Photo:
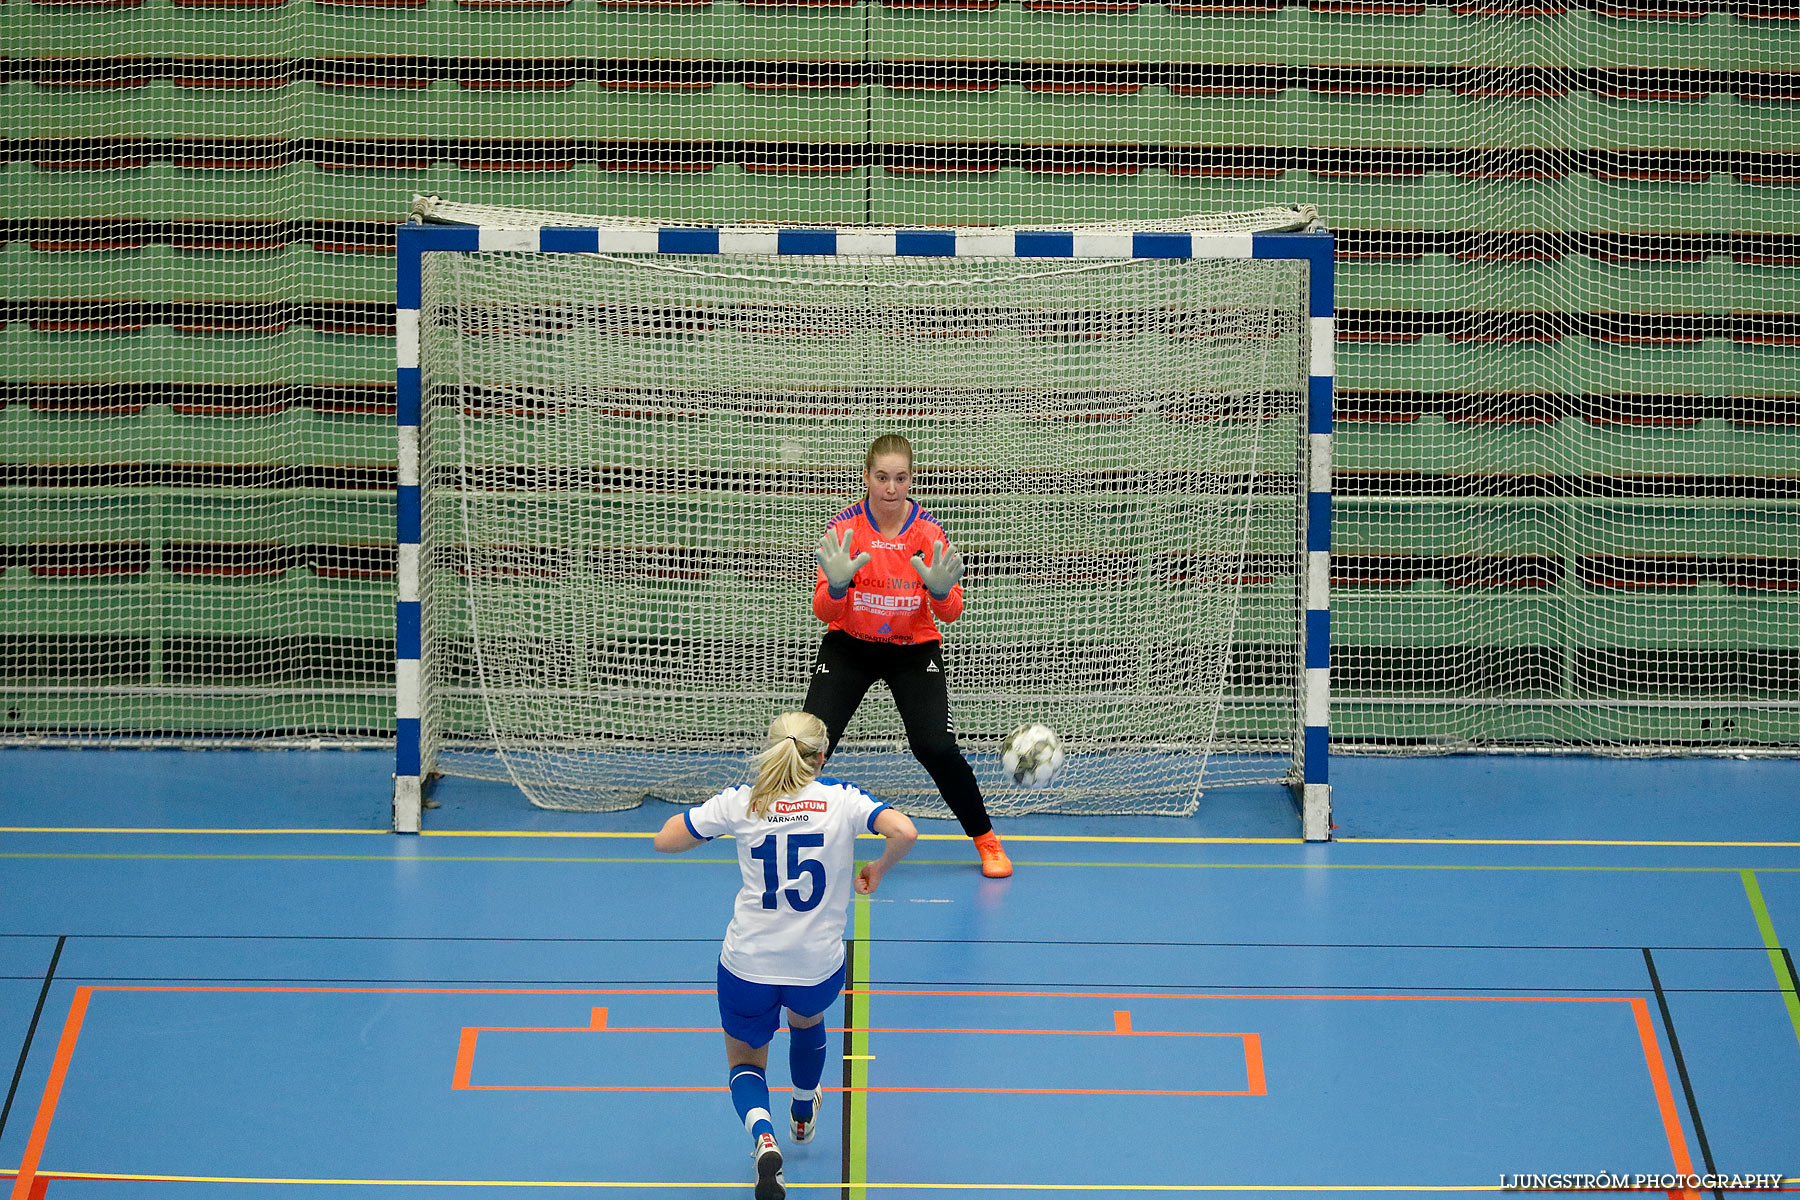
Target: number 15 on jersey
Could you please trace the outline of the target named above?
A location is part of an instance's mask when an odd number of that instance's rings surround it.
[[[825,835],[817,832],[797,833],[769,834],[752,846],[749,854],[762,864],[764,889],[761,895],[761,908],[775,909],[782,898],[793,911],[806,912],[818,906],[826,893],[827,879],[825,864],[817,858],[804,856],[803,851],[823,848]],[[789,886],[783,888],[778,866],[785,866],[785,878]]]

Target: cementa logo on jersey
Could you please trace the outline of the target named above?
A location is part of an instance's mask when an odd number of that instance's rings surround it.
[[[853,594],[853,606],[856,611],[887,617],[908,613],[917,610],[922,602],[919,593],[895,595],[877,592],[858,591]]]

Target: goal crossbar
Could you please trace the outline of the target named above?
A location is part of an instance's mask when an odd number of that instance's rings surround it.
[[[500,252],[637,256],[734,255],[912,257],[1055,260],[1188,259],[1286,259],[1306,262],[1310,362],[1305,401],[1305,500],[1301,514],[1305,569],[1300,582],[1302,617],[1297,738],[1303,751],[1301,775],[1292,784],[1304,839],[1329,840],[1331,795],[1329,772],[1330,635],[1329,582],[1334,306],[1333,238],[1324,230],[1229,232],[958,228],[952,229],[463,225],[408,223],[397,230],[397,581],[395,691],[397,739],[392,815],[395,832],[420,831],[424,793],[421,555],[422,532],[420,322],[425,255]]]

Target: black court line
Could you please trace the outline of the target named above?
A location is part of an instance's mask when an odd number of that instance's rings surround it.
[[[1707,1173],[1714,1176],[1717,1172],[1691,1081],[1680,1046],[1667,1000],[1650,948],[1643,948],[1643,958],[1656,998],[1665,1034],[1668,1041]],[[1722,1190],[1713,1189],[1714,1200],[1723,1200]]]
[[[63,935],[58,937],[48,966],[42,978],[42,984],[33,1014],[23,1041],[19,1057],[4,1103],[0,1108],[0,1135],[4,1134],[5,1127],[17,1094],[35,1036],[67,937]]]
[[[342,986],[446,988],[492,987],[505,989],[536,988],[563,990],[576,993],[622,987],[667,988],[690,987],[711,996],[716,989],[716,976],[702,979],[596,979],[590,976],[578,978],[472,978],[460,977],[419,979],[394,976],[356,977],[304,976],[289,975],[275,976],[238,975],[198,977],[169,974],[142,976],[111,976],[76,973],[60,977],[65,982],[103,987],[172,985],[229,987],[338,985]]]
[[[850,1183],[852,1128],[851,1098],[853,1094],[852,1061],[850,1054],[852,1046],[851,1035],[846,1032],[842,1045],[842,1091],[840,1104],[842,1127],[842,1161],[840,1178],[845,1181],[839,1200],[852,1200]],[[853,937],[845,941],[847,963],[845,989],[852,992],[861,987],[862,970],[858,963],[858,945]],[[845,1017],[846,1026],[853,1024],[849,1002],[846,998]]]
[[[81,940],[166,940],[179,941],[356,942],[518,944],[647,944],[652,945],[717,944],[720,936],[683,938],[661,937],[580,937],[350,934],[316,935],[269,933],[244,934],[88,932],[66,935]],[[40,939],[51,935],[40,932],[0,932],[0,937],[33,938]]]
[[[885,945],[1021,946],[1126,947],[1225,949],[1432,950],[1601,951],[1640,952],[1643,945],[1592,944],[1376,943],[1257,942],[1209,941],[1078,939],[921,938],[885,936],[878,939]],[[1768,946],[1759,943],[1754,945],[1730,946],[1696,945],[1659,945],[1650,948],[1659,951],[1737,951],[1767,954]]]
[[[1550,990],[1559,993],[1629,996],[1641,996],[1642,987],[1606,987],[1552,983],[1529,987],[1471,984],[1451,985],[1403,984],[1381,985],[1321,982],[1314,980],[1298,984],[1262,982],[1248,983],[1216,982],[1181,984],[1105,981],[983,980],[959,980],[948,986],[943,980],[885,979],[883,989],[906,986],[924,988],[1025,990],[1034,989],[1067,989],[1146,992],[1156,990],[1175,996],[1190,993],[1273,991],[1309,994],[1327,992],[1383,994],[1441,993],[1459,995],[1538,995]],[[1666,994],[1703,995],[1781,995],[1786,991],[1781,987],[1724,988],[1720,987],[1667,989]]]
[[[1192,983],[1102,979],[1006,979],[956,980],[956,988],[1006,990],[1049,988],[1078,991],[1159,991],[1174,995],[1228,991],[1351,992],[1371,995],[1417,993],[1505,995],[1553,991],[1602,995],[1639,995],[1640,988],[1550,982],[1532,985],[1331,983],[1313,979],[1300,984],[1220,980]],[[709,992],[717,982],[710,973],[700,977],[505,977],[373,975],[367,976],[234,973],[202,976],[172,971],[130,975],[82,972],[65,978],[98,984],[317,984],[389,986],[691,987]],[[1401,943],[1360,943],[1188,941],[1124,942],[1101,939],[942,939],[882,938],[883,945],[1161,948],[1178,949],[1399,950],[1608,952],[1630,950],[1642,956],[1656,951],[1732,951],[1767,956],[1768,946],[1657,946]],[[67,941],[139,941],[456,944],[713,946],[717,938],[605,938],[406,935],[175,934],[62,934],[55,950],[59,958]],[[1659,994],[1768,994],[1785,990],[1779,979],[1772,986],[1659,988]],[[885,981],[887,987],[942,988],[943,979],[894,979]],[[858,942],[846,938],[846,961],[856,968]],[[49,934],[0,932],[0,937],[43,938]],[[1789,976],[1795,978],[1792,958],[1782,949]],[[37,976],[0,976],[23,980]]]
[[[1430,994],[1500,996],[1542,994],[1548,992],[1602,996],[1641,996],[1641,988],[1588,986],[1551,982],[1535,986],[1411,984],[1373,985],[1311,980],[1304,983],[1254,982],[1213,982],[1182,984],[1107,980],[959,980],[948,986],[943,979],[884,979],[882,990],[902,989],[1023,991],[1054,989],[1059,991],[1109,993],[1166,993],[1171,999],[1193,994],[1280,992],[1287,994],[1353,993],[1373,996]],[[716,978],[500,978],[375,976],[371,977],[230,975],[197,977],[171,973],[143,976],[76,974],[62,976],[63,981],[97,986],[170,985],[222,986],[330,985],[378,987],[470,987],[567,989],[572,992],[613,988],[685,987],[711,995],[716,985]],[[1664,995],[1783,995],[1785,987],[1697,987],[1663,989]]]

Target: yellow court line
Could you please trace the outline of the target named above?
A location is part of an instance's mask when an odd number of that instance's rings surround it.
[[[1800,841],[1731,841],[1620,839],[1523,839],[1339,837],[1332,842],[1345,845],[1552,846],[1643,848],[1765,848],[1800,849]],[[0,834],[263,835],[303,835],[405,837],[384,829],[176,827],[0,827]],[[1308,845],[1299,837],[1247,837],[1007,834],[1006,841],[1016,843],[1142,844],[1185,845]],[[440,838],[586,839],[649,840],[654,831],[558,830],[425,830],[416,836]],[[919,840],[957,842],[968,840],[963,834],[922,833]]]
[[[46,1169],[35,1172],[41,1178],[91,1181],[342,1186],[405,1186],[486,1188],[507,1187],[605,1189],[672,1189],[676,1188],[745,1189],[742,1181],[719,1182],[385,1179],[273,1177],[219,1177],[179,1175],[78,1172]],[[928,1190],[1189,1193],[1235,1191],[1274,1192],[1494,1192],[1503,1190],[1499,1185],[1201,1184],[942,1183],[872,1182],[847,1186],[857,1189]],[[788,1190],[843,1190],[843,1182],[813,1183],[788,1182]],[[0,1177],[16,1177],[17,1171],[0,1171]]]
[[[92,827],[0,827],[0,833],[251,835],[358,835],[399,836],[386,829],[315,829]],[[1096,835],[1035,835],[1007,834],[1007,842],[1058,842],[1108,844],[1231,844],[1304,845],[1299,837],[1152,837]],[[426,830],[417,836],[443,838],[605,839],[649,841],[655,831],[549,830]],[[919,839],[958,842],[969,840],[965,835],[923,833]],[[866,839],[879,835],[863,834]]]
[[[424,829],[420,831],[420,837],[457,838],[535,838],[558,839],[630,839],[647,840],[654,836],[654,830],[631,831],[569,830],[565,831],[441,830]]]
[[[0,833],[63,833],[110,834],[265,835],[372,835],[393,836],[392,831],[385,829],[269,828],[208,828],[140,827],[0,827]]]
[[[1010,842],[1065,842],[1107,844],[1262,844],[1294,845],[1305,844],[1299,837],[1168,837],[1089,835],[1036,835],[1007,833],[1005,841]],[[440,837],[599,838],[627,838],[648,839],[652,832],[578,831],[493,831],[423,830],[419,836]],[[970,840],[964,834],[920,833],[919,840],[961,842]],[[872,838],[880,835],[864,833],[861,837]]]
[[[1022,842],[1120,844],[1249,844],[1304,845],[1304,840],[1298,837],[1167,837],[1097,835],[1037,835],[1009,833],[1005,837],[1006,842]],[[966,836],[958,834],[920,834],[922,840],[966,841]]]
[[[1346,844],[1485,845],[1634,847],[1669,848],[1800,848],[1800,841],[1724,841],[1589,839],[1487,839],[1465,838],[1382,838],[1346,837],[1333,840]]]
[[[40,1169],[35,1174],[39,1179],[126,1182],[346,1186],[405,1186],[490,1188],[497,1187],[575,1188],[674,1188],[745,1189],[744,1182],[582,1181],[407,1179],[308,1178],[292,1177],[218,1177],[191,1175],[96,1173]],[[790,1190],[801,1187],[842,1188],[839,1184],[824,1185],[788,1184]],[[16,1176],[16,1172],[6,1171],[1,1176]]]

